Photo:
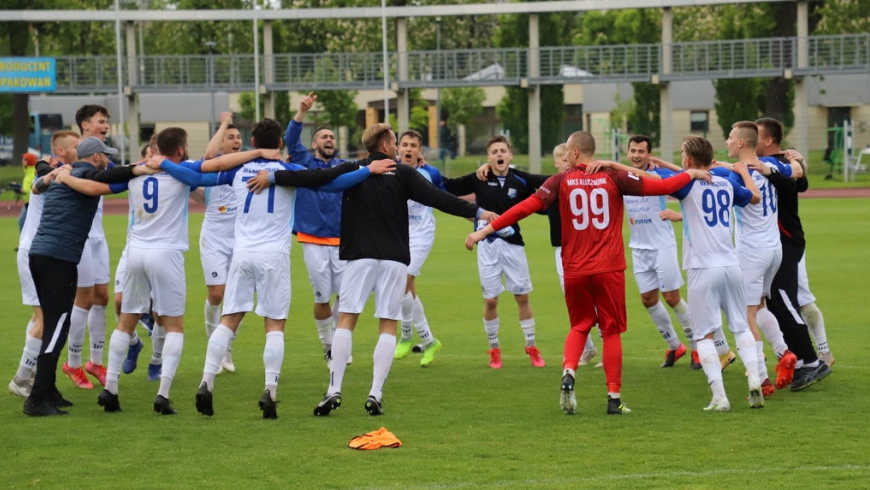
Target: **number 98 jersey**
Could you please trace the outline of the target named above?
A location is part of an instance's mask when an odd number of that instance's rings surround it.
[[[186,251],[188,247],[188,203],[190,187],[164,172],[136,177],[128,182],[130,210],[130,221],[128,233],[128,246],[141,248],[156,248]]]
[[[747,206],[753,194],[742,185],[742,181],[738,175],[724,168],[714,168],[710,170],[713,182],[693,181],[674,194],[680,201],[683,218],[683,268],[687,270],[691,269],[739,265],[732,239],[732,228],[731,209],[735,206]]]

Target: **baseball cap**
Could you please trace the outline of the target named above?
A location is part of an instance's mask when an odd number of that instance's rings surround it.
[[[116,149],[106,146],[102,141],[95,137],[87,137],[80,142],[77,148],[77,154],[79,158],[86,158],[98,153],[101,153],[109,155],[113,155],[119,153]]]

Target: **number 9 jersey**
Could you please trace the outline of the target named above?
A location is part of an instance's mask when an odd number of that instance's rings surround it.
[[[128,246],[149,249],[168,249],[184,251],[188,250],[188,203],[190,187],[172,177],[167,173],[161,172],[156,174],[136,177],[128,182],[130,209],[130,221],[128,235]]]
[[[742,185],[742,180],[739,175],[721,167],[711,168],[712,182],[693,181],[672,195],[680,200],[683,217],[683,270],[702,268],[732,266],[739,265],[732,239],[731,209],[735,206],[743,207],[749,204],[753,194]]]

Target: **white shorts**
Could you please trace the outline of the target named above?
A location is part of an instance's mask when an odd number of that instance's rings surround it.
[[[655,250],[643,249],[631,249],[632,253],[633,271],[635,280],[641,294],[656,290],[664,292],[677,290],[683,285],[683,281],[677,256],[677,246]]]
[[[781,247],[774,250],[752,251],[743,251],[738,254],[738,258],[743,275],[744,292],[747,306],[759,305],[762,297],[769,298],[773,279],[780,266],[782,259],[782,251]]]
[[[362,312],[370,294],[374,291],[375,301],[375,317],[382,319],[401,320],[401,302],[405,292],[407,268],[403,263],[385,260],[367,259],[347,261],[340,293],[341,300],[339,310],[343,313],[358,314]]]
[[[127,248],[125,247],[122,252],[122,254],[117,265],[115,273],[114,288],[114,294],[123,294],[123,283],[126,271],[127,253]]]
[[[333,294],[339,295],[343,272],[345,268],[345,261],[339,259],[339,247],[337,246],[303,243],[303,255],[314,296],[315,303],[323,304],[329,302]]]
[[[418,242],[411,241],[410,245],[410,262],[407,268],[407,274],[416,277],[420,276],[422,267],[427,259],[431,251],[434,244],[434,240],[430,241]]]
[[[561,256],[562,248],[561,246],[555,248],[555,258],[556,270],[559,277],[560,285],[561,289],[564,295],[565,290],[564,283],[564,270]]]
[[[806,268],[805,253],[801,258],[798,264],[798,295],[797,297],[799,306],[802,307],[815,302],[816,298],[809,288],[808,277]]]
[[[121,312],[128,314],[138,314],[148,312],[152,309],[159,314],[165,316],[182,316],[185,310],[186,296],[185,263],[183,252],[179,250],[159,249],[147,249],[130,247],[127,253],[126,270],[123,281],[123,294]]]
[[[82,288],[91,287],[97,284],[108,284],[110,278],[109,269],[109,262],[108,247],[105,238],[88,238],[84,245],[81,259],[77,267],[78,275],[77,287]]]
[[[21,287],[23,304],[27,306],[40,306],[35,286],[31,272],[29,268],[29,250],[19,248],[17,255],[17,266]]]
[[[206,286],[223,285],[227,284],[227,276],[235,243],[234,237],[218,236],[214,236],[207,234],[201,234],[199,243],[200,249],[200,258]]]
[[[290,258],[288,253],[239,252],[234,254],[229,269],[222,315],[253,311],[260,316],[275,320],[286,320],[290,304],[291,285],[290,276]],[[254,309],[254,297],[255,293],[257,297],[256,309]]]
[[[527,294],[532,291],[532,287],[526,255],[522,246],[511,244],[499,238],[491,242],[484,240],[479,243],[477,250],[477,257],[480,282],[482,287],[484,299],[494,298],[500,295],[505,289],[500,276],[504,275],[507,289],[511,294],[518,295]]]
[[[749,329],[743,288],[741,268],[736,266],[689,269],[687,273],[688,310],[692,326],[694,340],[700,340],[717,329],[721,326],[721,312],[725,313],[729,328],[733,332],[741,332]]]

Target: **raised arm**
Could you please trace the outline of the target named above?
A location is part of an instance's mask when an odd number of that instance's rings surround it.
[[[308,168],[311,156],[307,149],[301,142],[301,136],[305,115],[313,106],[317,97],[311,92],[301,99],[299,108],[293,119],[288,124],[284,138],[284,143],[290,156],[290,161]]]
[[[681,172],[683,169],[679,166],[674,164],[674,163],[663,160],[661,158],[650,156],[650,162],[658,168],[662,168],[670,170],[674,172]]]
[[[646,178],[660,180],[661,176],[653,172],[650,172],[613,161],[603,160],[596,160],[587,166],[587,173],[593,173],[602,168],[610,168],[616,170],[620,170]]]
[[[203,160],[208,160],[216,157],[220,152],[223,141],[228,125],[232,123],[233,116],[232,112],[220,112],[220,125],[208,144],[206,150]]]

